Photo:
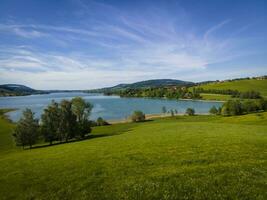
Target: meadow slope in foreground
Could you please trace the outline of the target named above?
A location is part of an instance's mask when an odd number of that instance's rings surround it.
[[[0,153],[0,199],[134,199],[267,199],[267,113],[261,113],[234,117],[204,116],[182,116],[171,118],[164,118],[142,123],[128,123],[94,128],[91,139],[83,141],[29,150],[21,150],[12,146],[9,135],[13,126],[1,118],[0,125],[1,146],[5,144]]]

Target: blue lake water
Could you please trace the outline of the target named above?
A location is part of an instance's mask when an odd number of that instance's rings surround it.
[[[44,108],[53,100],[58,102],[64,99],[70,99],[79,95],[94,105],[91,116],[91,119],[95,119],[98,117],[102,117],[107,120],[120,119],[124,119],[129,116],[132,112],[136,110],[140,110],[147,114],[154,114],[161,113],[163,105],[168,109],[166,110],[174,109],[178,110],[178,113],[184,113],[187,108],[190,107],[195,109],[196,113],[208,113],[209,110],[213,105],[217,107],[221,106],[221,102],[209,102],[185,100],[172,100],[162,99],[140,98],[121,98],[117,96],[105,96],[101,94],[92,94],[77,92],[70,92],[66,93],[53,93],[41,95],[20,96],[16,97],[0,97],[0,108],[17,108],[18,110],[8,113],[9,118],[14,121],[16,121],[20,118],[22,111],[26,108],[32,109],[36,117],[40,118]]]

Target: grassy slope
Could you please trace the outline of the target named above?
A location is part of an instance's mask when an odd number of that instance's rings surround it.
[[[0,197],[6,199],[95,199],[211,199],[266,199],[267,161],[267,113],[235,117],[223,118],[216,116],[204,116],[168,118],[155,120],[151,122],[132,124],[118,124],[106,127],[98,127],[93,130],[94,139],[50,147],[14,152],[0,156]],[[11,130],[6,129],[6,135]]]
[[[0,109],[0,154],[3,153],[7,153],[7,151],[14,150],[14,144],[11,133],[14,126],[13,124],[8,122],[4,115],[6,112],[10,111],[10,109]]]
[[[231,82],[216,83],[212,83],[204,85],[198,86],[205,89],[221,89],[223,90],[228,89],[237,90],[243,92],[251,90],[255,90],[261,93],[261,95],[267,97],[267,80],[256,80],[253,79],[249,80],[239,80]],[[230,97],[228,97],[227,96],[229,95],[220,95],[222,96],[215,95],[215,97],[213,99],[211,95],[203,95],[203,99],[212,100],[210,99],[219,100],[224,100]]]

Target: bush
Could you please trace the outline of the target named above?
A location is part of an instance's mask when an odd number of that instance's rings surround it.
[[[214,115],[218,114],[219,110],[218,112],[218,109],[214,106],[213,105],[209,111],[210,114],[214,114]]]
[[[135,122],[140,122],[145,121],[145,114],[141,111],[134,111],[134,112],[131,117],[132,121]]]
[[[101,117],[98,117],[96,122],[97,124],[97,126],[103,126],[108,125],[110,124]]]
[[[190,116],[193,116],[195,114],[195,110],[192,108],[187,108],[186,113],[187,114]]]

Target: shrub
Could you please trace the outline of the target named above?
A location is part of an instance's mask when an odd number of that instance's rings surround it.
[[[110,124],[101,117],[98,117],[96,122],[97,124],[97,126],[103,126],[108,125]]]
[[[214,114],[214,115],[218,114],[218,109],[214,106],[213,105],[209,111],[210,114]]]
[[[187,108],[186,113],[187,114],[190,116],[193,116],[195,114],[195,110],[192,108]]]
[[[134,112],[131,117],[132,121],[134,122],[138,122],[145,121],[145,114],[141,111],[134,111]]]

